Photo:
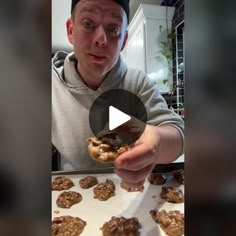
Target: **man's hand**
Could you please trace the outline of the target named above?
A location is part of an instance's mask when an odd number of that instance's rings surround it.
[[[128,185],[131,187],[139,187],[143,185],[147,176],[150,174],[157,163],[169,163],[173,161],[177,158],[180,153],[182,149],[182,140],[180,135],[178,131],[175,127],[166,125],[167,126],[157,127],[149,125],[146,125],[145,130],[139,139],[135,143],[131,150],[127,151],[123,153],[115,160],[114,165],[116,174]]]

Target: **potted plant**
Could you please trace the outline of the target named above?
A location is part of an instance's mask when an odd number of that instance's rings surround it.
[[[168,74],[167,78],[164,78],[162,82],[168,86],[169,86],[170,89],[168,93],[173,95],[175,88],[174,88],[172,79],[173,77],[173,69],[172,65],[173,53],[172,40],[175,39],[176,35],[175,33],[169,32],[168,28],[164,29],[162,25],[160,25],[159,28],[160,34],[161,32],[164,36],[165,34],[165,40],[163,40],[159,43],[162,45],[162,49],[157,52],[161,54],[161,55],[165,57],[168,64]]]

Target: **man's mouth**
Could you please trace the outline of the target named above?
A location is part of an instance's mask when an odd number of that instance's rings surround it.
[[[104,56],[93,54],[89,53],[88,55],[97,60],[103,60],[107,58]]]

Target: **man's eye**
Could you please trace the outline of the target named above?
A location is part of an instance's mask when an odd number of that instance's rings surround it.
[[[110,35],[114,37],[117,36],[119,36],[121,31],[119,27],[117,26],[116,26],[110,25],[112,26],[108,26],[107,30],[109,34]]]
[[[96,27],[94,23],[91,21],[87,21],[87,20],[83,22],[82,25],[83,25],[85,29],[94,29]]]

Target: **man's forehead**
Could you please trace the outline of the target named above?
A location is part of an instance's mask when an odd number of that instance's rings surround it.
[[[120,6],[113,1],[111,1],[109,5],[103,5],[96,0],[83,0],[78,3],[78,7],[77,5],[80,14],[84,12],[87,12],[97,14],[101,13],[108,14],[113,17],[117,18],[121,18],[119,19],[122,20],[125,13],[121,6]]]

